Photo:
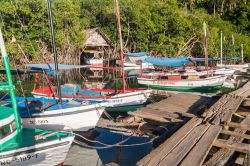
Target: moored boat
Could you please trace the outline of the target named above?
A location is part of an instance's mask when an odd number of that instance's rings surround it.
[[[15,96],[15,88],[13,84],[8,58],[4,44],[2,33],[0,28],[0,46],[3,60],[8,82],[6,83],[1,83],[0,90],[2,91],[6,91],[10,94],[11,100],[11,107],[0,106],[0,136],[0,165],[34,165],[38,166],[51,165],[62,165],[65,159],[72,142],[74,138],[73,134],[61,132],[54,132],[49,130],[31,129],[23,128],[21,124],[20,118],[18,113],[17,104]]]
[[[86,131],[92,128],[94,128],[104,110],[108,103],[106,102],[82,101],[74,101],[62,100],[61,104],[58,103],[58,100],[52,99],[41,98],[27,97],[17,97],[17,104],[19,111],[21,117],[23,122],[23,126],[29,128],[33,128],[46,129],[58,131],[67,130],[77,132]],[[5,105],[10,104],[10,99],[5,99],[1,104]]]
[[[66,100],[79,99],[87,101],[95,101],[100,102],[104,101],[106,102],[102,105],[106,105],[106,111],[114,111],[125,112],[129,110],[128,108],[132,108],[136,109],[138,107],[144,106],[150,95],[152,90],[148,88],[126,88],[125,91],[121,90],[109,89],[91,88],[85,89],[87,88],[81,88],[81,85],[77,84],[65,84],[61,86],[61,95],[62,99]],[[44,86],[39,87],[39,74],[37,74],[36,77],[33,90],[32,92],[33,96],[37,98],[44,97],[51,99],[58,99],[59,95],[57,92],[57,87],[52,85],[48,77],[46,77],[48,82],[48,86]],[[27,66],[33,69],[42,70],[46,73],[51,72],[49,71],[54,71],[54,64],[29,64]],[[80,67],[79,66],[65,65],[59,65],[59,70],[74,68]]]
[[[196,92],[201,92],[205,93],[210,92],[215,92],[219,90],[223,84],[226,78],[226,76],[224,75],[220,75],[218,76],[170,76],[166,76],[158,78],[143,78],[143,76],[138,78],[138,83],[145,86],[150,87],[154,89],[166,90],[175,91]]]

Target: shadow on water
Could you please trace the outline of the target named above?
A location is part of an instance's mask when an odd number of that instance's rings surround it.
[[[152,143],[147,143],[149,144],[145,144],[136,146],[127,146],[129,147],[124,146],[120,146],[110,147],[103,149],[97,149],[97,152],[103,164],[106,164],[112,162],[116,163],[122,166],[132,166],[136,165],[137,162],[146,155],[152,150]],[[125,134],[117,133],[113,131],[103,129],[99,128],[94,129],[100,133],[99,137],[96,138],[96,140],[109,145],[116,144],[122,141],[127,140],[121,145],[129,145],[145,143],[150,141],[150,138],[146,137],[133,136]],[[94,145],[101,148],[105,147],[105,145],[101,145],[97,143]]]

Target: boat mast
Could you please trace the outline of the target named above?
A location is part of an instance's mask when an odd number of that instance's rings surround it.
[[[53,23],[53,18],[51,6],[51,0],[47,0],[48,8],[48,12],[50,24],[51,41],[52,49],[54,60],[56,74],[57,88],[57,93],[59,97],[59,101],[58,101],[60,105],[62,102],[61,91],[59,75],[58,64],[58,58],[56,49],[55,38]]]
[[[208,51],[207,36],[206,27],[206,23],[205,22],[203,23],[204,29],[204,47],[205,57],[205,61],[206,69],[208,69]]]
[[[244,57],[243,48],[243,44],[241,44],[241,61],[243,65],[244,63]]]
[[[121,30],[120,17],[120,13],[118,0],[115,0],[116,8],[117,21],[118,33],[120,45],[120,55],[121,67],[122,83],[122,89],[123,93],[125,93],[126,87],[125,77],[124,70],[124,55],[123,48],[122,35]]]
[[[221,34],[220,38],[221,36],[220,41],[220,63],[222,67],[223,61],[222,59],[223,55],[223,35],[221,30],[220,36]]]
[[[18,111],[16,98],[15,93],[15,89],[13,84],[12,75],[11,75],[9,62],[5,47],[2,32],[0,28],[0,46],[1,50],[2,58],[6,72],[8,84],[7,90],[9,90],[10,95],[13,109],[14,113],[15,120],[17,131],[20,131],[22,127],[21,124],[20,117]]]
[[[233,51],[233,55],[234,65],[235,63],[235,40],[233,34],[232,35],[232,43]]]

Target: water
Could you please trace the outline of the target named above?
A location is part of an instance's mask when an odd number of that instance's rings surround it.
[[[151,152],[153,147],[151,142],[147,144],[136,146],[132,146],[126,147],[122,146],[112,147],[104,149],[98,149],[96,150],[103,164],[106,164],[112,162],[116,163],[122,166],[132,166],[136,165],[136,163],[150,152]],[[100,133],[99,137],[96,138],[96,140],[109,145],[118,143],[122,141],[127,140],[121,145],[128,145],[146,143],[150,141],[151,140],[147,137],[132,136],[125,134],[117,133],[113,131],[98,128],[94,129]],[[95,146],[100,147],[104,147],[106,146],[102,145],[96,143]]]

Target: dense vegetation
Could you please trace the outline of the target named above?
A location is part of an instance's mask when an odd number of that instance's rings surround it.
[[[121,16],[123,39],[126,51],[151,51],[155,54],[173,56],[187,55],[203,57],[203,22],[206,22],[208,30],[209,56],[219,56],[219,52],[220,32],[223,31],[223,39],[224,55],[233,56],[232,35],[235,37],[235,44],[236,56],[240,56],[240,45],[244,44],[244,54],[250,58],[250,4],[249,0],[120,0]],[[10,55],[15,55],[16,63],[22,63],[27,60],[40,61],[48,61],[51,57],[49,25],[47,10],[47,5],[45,0],[0,0],[0,24],[6,37]],[[73,63],[72,59],[79,57],[85,38],[85,30],[88,28],[99,27],[110,36],[114,43],[117,43],[117,28],[114,4],[114,0],[53,0],[53,10],[58,53],[60,57],[60,61],[64,60],[64,62]]]

